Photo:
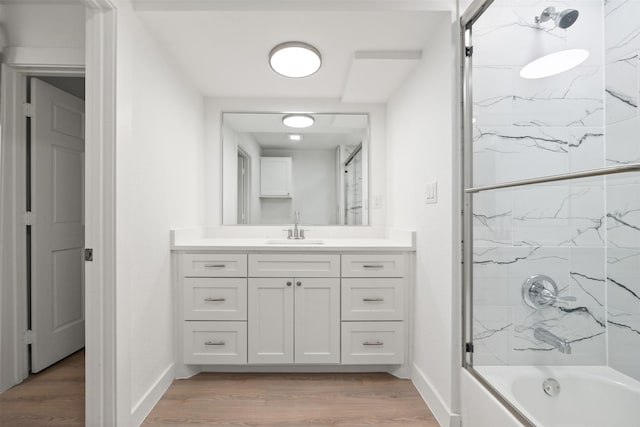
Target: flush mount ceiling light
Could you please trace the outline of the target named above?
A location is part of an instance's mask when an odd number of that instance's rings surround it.
[[[569,70],[583,63],[589,57],[589,52],[584,49],[569,49],[549,54],[537,59],[526,65],[520,72],[520,77],[527,79],[537,79],[552,76]]]
[[[305,114],[289,114],[282,117],[282,122],[285,126],[293,128],[305,128],[309,127],[313,125],[315,120],[312,116]]]
[[[288,137],[290,141],[294,142],[298,142],[302,140],[302,135],[298,134],[289,134]]]
[[[269,63],[272,69],[277,73],[283,76],[293,78],[300,78],[309,76],[318,71],[321,65],[321,57],[320,53],[315,47],[303,42],[292,41],[279,44],[272,49],[269,55]]]

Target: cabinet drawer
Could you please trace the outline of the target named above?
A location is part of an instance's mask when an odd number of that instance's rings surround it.
[[[185,320],[247,320],[247,278],[185,278],[183,284],[183,312]]]
[[[342,279],[342,320],[404,320],[404,279],[382,278],[353,278],[351,279]]]
[[[342,364],[402,364],[404,360],[404,322],[342,322]]]
[[[183,348],[184,364],[245,364],[247,360],[247,322],[221,322],[187,321],[184,325],[183,333],[184,339]]]
[[[247,254],[212,254],[204,253],[202,254],[183,254],[183,273],[185,277],[247,277]]]
[[[290,254],[253,254],[249,256],[249,277],[293,277],[297,278],[308,277],[340,277],[340,255]]]
[[[342,255],[342,277],[404,277],[404,255],[381,254],[381,255],[371,254],[365,255]]]

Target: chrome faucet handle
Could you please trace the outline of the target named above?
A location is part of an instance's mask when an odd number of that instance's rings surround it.
[[[308,230],[300,228],[299,231],[299,239],[305,239],[305,231],[309,231]]]
[[[553,294],[550,290],[546,289],[542,289],[539,294],[545,299],[551,302],[552,304],[556,302],[566,303],[571,301],[572,302],[577,300],[578,299],[574,296],[567,296],[561,297]]]
[[[289,229],[284,229],[281,231],[286,231],[287,233],[287,239],[292,239],[293,237],[293,231],[290,227]]]
[[[576,298],[572,296],[562,297],[558,296],[559,294],[558,288],[554,280],[548,276],[539,274],[530,277],[523,283],[522,290],[522,296],[525,303],[530,307],[539,310],[551,306],[556,303],[559,302],[565,303],[569,301],[576,301]]]

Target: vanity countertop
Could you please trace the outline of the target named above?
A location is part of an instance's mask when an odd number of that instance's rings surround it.
[[[291,240],[276,238],[220,237],[204,237],[196,233],[183,232],[179,230],[171,230],[171,249],[175,251],[259,251],[290,252],[357,251],[415,251],[415,231],[396,231],[390,234],[390,238],[370,238],[366,237],[348,238],[311,238],[303,240]]]

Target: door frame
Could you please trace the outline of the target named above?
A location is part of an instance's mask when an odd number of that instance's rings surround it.
[[[242,192],[239,185],[238,187],[237,196],[237,205],[239,205],[242,195],[242,203],[244,210],[245,217],[242,222],[238,222],[238,224],[250,224],[251,200],[251,162],[252,160],[245,150],[238,146],[237,149],[237,155],[243,159],[243,164],[245,171],[242,181]],[[237,175],[239,175],[241,171],[237,171]],[[235,213],[237,217],[239,212]]]
[[[68,76],[84,75],[86,80],[85,123],[85,246],[94,249],[94,261],[85,263],[85,338],[86,352],[85,375],[85,418],[87,426],[114,426],[118,409],[116,399],[115,247],[115,123],[116,10],[111,0],[81,0],[86,10],[86,40],[84,52],[55,49],[25,48],[7,48],[1,75],[0,119],[2,136],[0,143],[0,201],[3,207],[0,213],[0,280],[3,284],[0,288],[0,392],[23,381],[28,375],[28,357],[23,337],[27,327],[26,267],[26,238],[24,217],[26,194],[26,118],[22,111],[26,96],[27,76],[49,75]]]

